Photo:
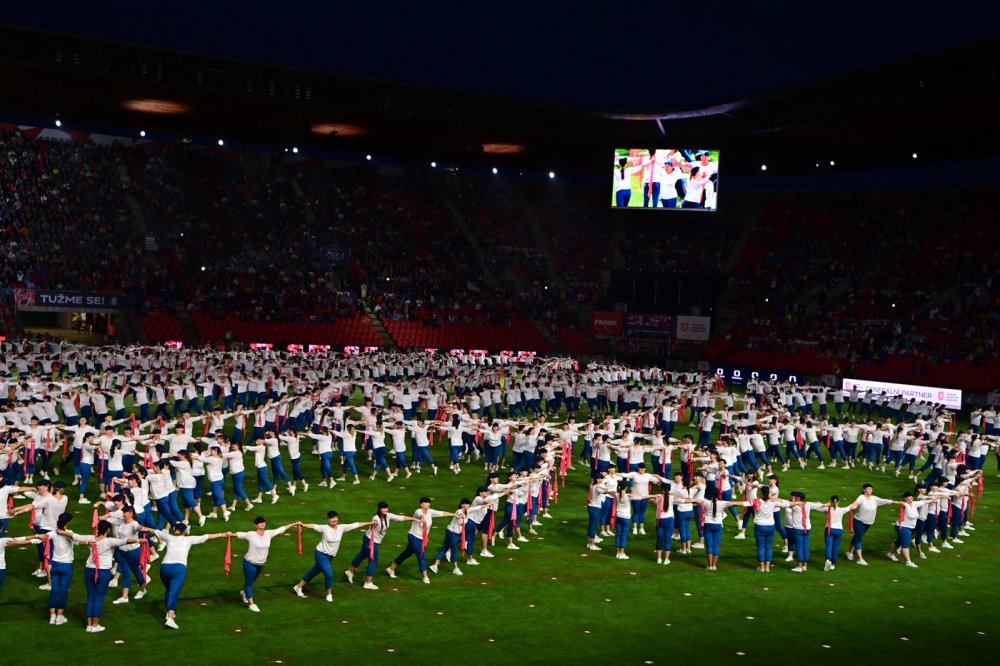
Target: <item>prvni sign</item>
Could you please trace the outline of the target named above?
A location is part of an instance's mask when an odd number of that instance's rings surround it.
[[[882,382],[851,378],[843,378],[843,392],[846,397],[854,388],[862,395],[870,389],[876,395],[887,394],[892,396],[900,395],[908,399],[946,405],[949,409],[961,409],[962,403],[962,391],[957,389],[886,382]]]

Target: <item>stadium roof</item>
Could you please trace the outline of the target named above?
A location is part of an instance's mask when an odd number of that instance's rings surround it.
[[[59,114],[68,124],[96,128],[143,128],[160,136],[223,137],[230,141],[362,154],[369,152],[421,160],[603,173],[611,147],[631,144],[726,149],[729,173],[751,172],[764,160],[789,172],[806,171],[822,158],[870,165],[901,163],[915,151],[940,159],[996,154],[1000,148],[994,120],[1000,89],[998,67],[1000,40],[957,46],[846,74],[817,78],[778,88],[761,88],[745,95],[746,86],[731,88],[741,94],[721,94],[709,105],[613,103],[599,107],[584,103],[557,103],[330,74],[326,72],[12,27],[0,27],[0,114],[13,118],[45,120]],[[689,70],[680,65],[675,79],[683,83]]]

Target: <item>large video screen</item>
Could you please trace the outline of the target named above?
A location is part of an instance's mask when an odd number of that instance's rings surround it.
[[[613,174],[612,207],[625,208],[680,209],[716,211],[718,199],[719,150],[709,150],[640,148],[622,148],[614,150]]]

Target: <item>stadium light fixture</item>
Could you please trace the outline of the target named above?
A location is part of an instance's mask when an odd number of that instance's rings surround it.
[[[835,166],[835,162],[834,160],[830,160],[830,166]]]
[[[369,161],[372,160],[372,156],[371,154],[367,154],[365,159]]]
[[[134,99],[126,100],[121,104],[122,108],[132,111],[162,115],[181,114],[189,113],[192,109],[191,105],[169,100],[144,98],[146,99]]]
[[[554,179],[555,177],[555,173],[552,171],[550,171],[548,175],[550,179]]]
[[[61,127],[62,124],[60,119],[57,118],[54,123],[57,128]]]
[[[912,153],[912,155],[913,160],[918,158],[918,154],[916,152]]]
[[[146,136],[146,134],[145,130],[140,130],[139,134],[141,138]]]
[[[220,147],[223,146],[224,146],[224,140],[220,138],[217,142]]]
[[[432,161],[430,164],[430,165],[432,168],[436,168],[437,164],[435,161]]]
[[[201,266],[201,271],[206,271],[206,267],[205,266]]]
[[[292,147],[292,153],[296,154],[300,151],[299,150],[297,147]]]
[[[767,166],[766,164],[762,164],[760,168],[761,168],[761,171],[765,171],[767,170]]]
[[[492,167],[492,172],[494,175],[498,174],[498,170],[495,166],[493,169]]]

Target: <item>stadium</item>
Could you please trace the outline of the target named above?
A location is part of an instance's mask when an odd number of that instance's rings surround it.
[[[220,6],[150,20],[134,7],[100,19],[79,8],[36,18],[23,8],[0,11],[0,472],[0,648],[11,659],[139,660],[303,664],[317,659],[569,663],[604,655],[632,665],[690,660],[906,663],[943,654],[987,659],[995,644],[989,613],[1000,606],[993,480],[1000,475],[996,185],[1000,177],[998,18],[986,7],[967,8],[968,26],[912,13],[891,18],[906,39],[838,17],[804,31],[792,17],[733,15],[716,23],[695,19],[675,36],[621,27],[619,10],[532,8],[523,19],[470,9],[369,35],[356,27],[409,14],[389,7],[248,12],[240,24]]]

